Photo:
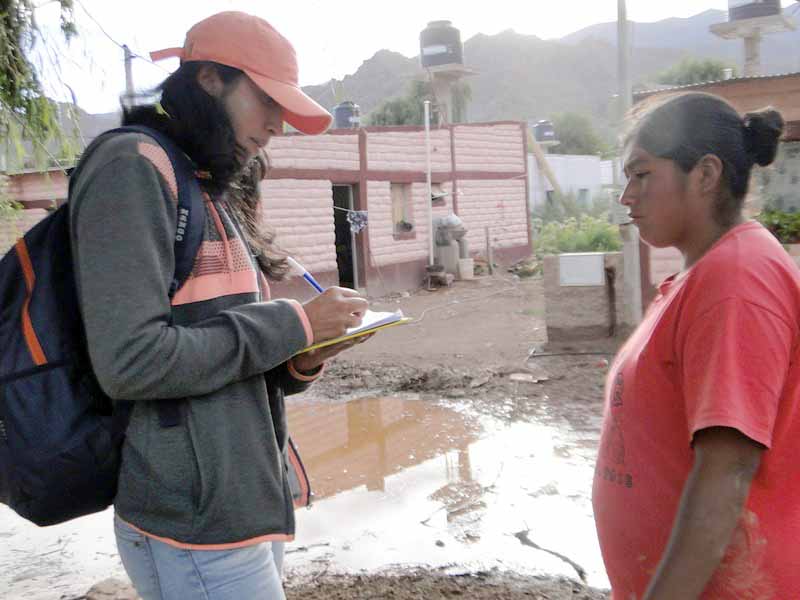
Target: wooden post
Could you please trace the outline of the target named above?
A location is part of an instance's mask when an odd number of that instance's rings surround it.
[[[486,251],[489,273],[490,275],[494,274],[493,255],[493,251],[490,236],[490,229],[487,225],[485,228]]]

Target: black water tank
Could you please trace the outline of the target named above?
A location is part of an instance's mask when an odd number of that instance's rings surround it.
[[[551,142],[557,140],[554,128],[552,124],[549,120],[540,120],[533,126],[534,136],[537,142]]]
[[[778,15],[782,12],[780,0],[728,0],[729,12],[729,21],[734,21],[759,17]]]
[[[423,68],[442,65],[455,64],[463,64],[463,48],[459,30],[451,25],[451,21],[443,20],[429,22],[427,27],[420,34],[420,61]]]
[[[349,100],[341,103],[334,107],[333,111],[334,121],[334,128],[339,129],[352,129],[360,127],[360,106]]]

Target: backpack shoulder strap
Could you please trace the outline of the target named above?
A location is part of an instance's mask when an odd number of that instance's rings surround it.
[[[203,238],[205,219],[205,210],[202,192],[196,178],[194,165],[187,155],[169,138],[160,132],[148,127],[139,125],[127,125],[104,132],[100,137],[93,141],[85,151],[82,159],[88,157],[106,137],[118,133],[141,133],[155,140],[168,156],[175,174],[178,192],[177,225],[174,242],[175,270],[169,290],[169,297],[172,298],[191,273],[196,255],[200,247]],[[73,185],[70,180],[70,190]]]
[[[139,125],[128,125],[111,130],[103,134],[126,133],[141,133],[154,139],[165,151],[171,163],[176,179],[178,193],[177,224],[174,242],[175,270],[169,290],[170,301],[190,274],[204,235],[205,211],[203,195],[196,177],[194,164],[184,152],[167,136],[151,128]],[[161,401],[158,405],[158,416],[161,427],[166,428],[178,426],[182,421],[182,411],[183,401],[179,399]]]

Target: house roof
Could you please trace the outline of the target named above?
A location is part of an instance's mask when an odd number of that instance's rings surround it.
[[[794,78],[800,78],[800,72],[789,72],[791,73],[774,74],[757,76],[739,77],[734,78],[710,81],[693,84],[678,86],[670,86],[654,88],[638,91],[633,94],[635,98],[639,98],[661,93],[670,92],[685,91],[697,89],[702,89],[711,86],[729,85],[751,81],[761,81],[776,80]]]

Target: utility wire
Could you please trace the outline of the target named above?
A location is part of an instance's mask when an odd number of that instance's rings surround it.
[[[119,42],[109,34],[98,20],[91,14],[80,0],[76,0],[77,3],[88,17],[92,20],[104,35],[113,43],[121,49],[125,50],[125,45]],[[128,46],[128,51],[130,52],[132,57],[140,59],[160,69],[170,75],[170,71],[161,65],[133,51]]]

